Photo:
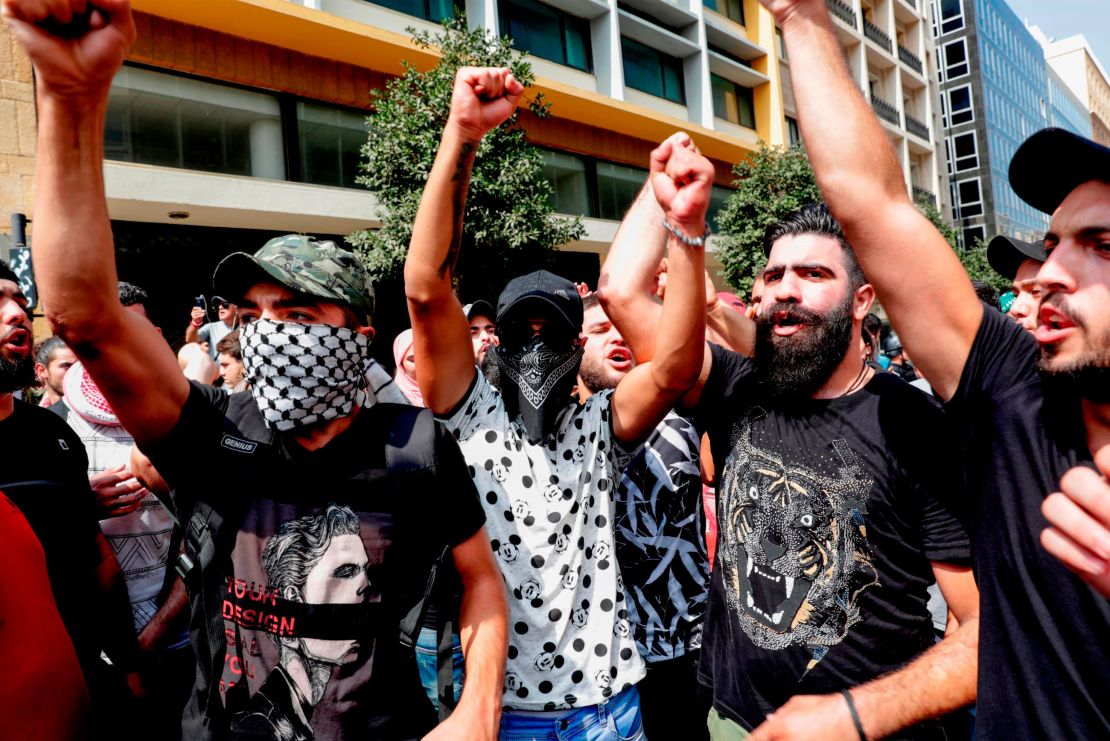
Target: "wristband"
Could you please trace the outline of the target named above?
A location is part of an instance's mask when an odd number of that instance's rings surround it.
[[[203,321],[194,319],[192,319],[191,322],[192,326],[196,327],[200,327],[203,326]]]
[[[868,741],[860,718],[849,690],[844,688],[841,693],[846,702],[854,724],[859,737],[860,741]]]
[[[699,237],[692,237],[678,230],[677,228],[664,218],[662,222],[663,227],[674,236],[676,240],[689,247],[704,247],[712,232],[707,222],[704,225],[704,233]]]

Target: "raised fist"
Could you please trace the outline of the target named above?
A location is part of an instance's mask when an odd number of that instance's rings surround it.
[[[105,102],[112,79],[121,65],[136,35],[129,0],[97,0],[95,5],[83,0],[2,0],[2,14],[13,34],[29,56],[36,71],[36,84],[41,96],[69,102],[80,108]]]
[[[713,165],[699,153],[688,135],[682,133],[671,136],[650,154],[650,178],[653,190],[668,222],[693,238],[705,234],[705,215],[708,208],[712,185],[715,173]]]
[[[525,88],[507,68],[485,68],[463,67],[456,74],[450,107],[448,126],[453,126],[469,140],[477,142],[488,132],[509,118],[515,109]]]

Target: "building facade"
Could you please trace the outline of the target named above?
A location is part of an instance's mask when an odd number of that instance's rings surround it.
[[[1099,143],[1110,146],[1110,80],[1104,67],[1094,53],[1085,37],[1081,33],[1061,40],[1045,39],[1042,34],[1038,36],[1044,47],[1044,53],[1050,68],[1086,109],[1089,120],[1089,136]]]
[[[943,214],[948,211],[946,179],[938,153],[938,128],[935,121],[937,92],[934,68],[930,61],[934,53],[928,18],[928,7],[923,0],[826,0],[846,57],[850,72],[877,115],[902,165],[907,186],[916,200],[925,199],[940,207]],[[782,70],[783,105],[787,119],[789,139],[797,140],[796,108],[790,76],[789,61],[780,45],[779,53]]]

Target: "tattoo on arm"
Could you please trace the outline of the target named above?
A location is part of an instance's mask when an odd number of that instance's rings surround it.
[[[467,142],[462,145],[452,177],[452,238],[448,253],[438,272],[442,276],[455,273],[462,240],[464,210],[469,181],[477,145]]]

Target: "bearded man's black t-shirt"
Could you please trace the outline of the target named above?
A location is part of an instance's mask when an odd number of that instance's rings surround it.
[[[194,385],[175,428],[167,437],[144,450],[174,491],[179,508],[187,511],[200,501],[220,512],[232,532],[231,553],[218,554],[211,567],[218,570],[225,640],[210,649],[224,655],[221,675],[212,678],[228,708],[228,728],[199,723],[210,685],[205,667],[198,666],[197,682],[184,716],[195,738],[404,739],[420,737],[435,725],[435,713],[420,684],[414,656],[399,643],[399,622],[423,595],[431,565],[445,546],[456,547],[479,531],[485,516],[456,442],[436,425],[434,471],[397,483],[384,455],[393,417],[382,403],[361,410],[347,429],[319,450],[309,451],[286,435],[269,433],[249,392],[229,396],[216,389]],[[191,631],[199,662],[207,661],[208,638],[203,616],[193,615]],[[357,611],[365,620],[342,624],[329,617],[329,610]]]
[[[960,434],[958,442],[966,452],[968,491],[972,495],[974,567],[981,594],[977,719],[977,737],[984,739],[1110,739],[1110,603],[1043,549],[1038,539],[1048,524],[1040,510],[1045,497],[1058,489],[1061,476],[1076,465],[1092,465],[1078,396],[1064,384],[1042,377],[1037,370],[1037,345],[1030,335],[1001,313],[986,309],[956,393],[946,408]]]
[[[950,447],[942,411],[932,399],[892,374],[879,373],[856,393],[830,400],[773,401],[762,396],[751,360],[712,345],[712,370],[699,401],[696,422],[709,433],[720,483],[717,490],[718,540],[699,676],[713,691],[716,710],[751,730],[794,695],[834,693],[901,668],[934,643],[926,588],[935,581],[930,561],[965,563],[970,555],[967,535],[944,501],[959,488],[958,464]],[[906,729],[899,738],[925,737],[925,728]]]

